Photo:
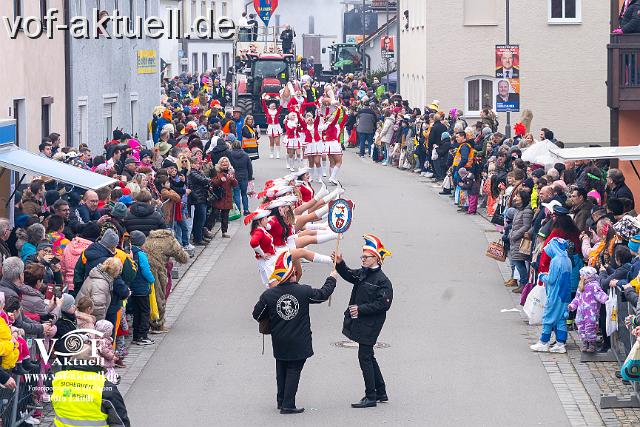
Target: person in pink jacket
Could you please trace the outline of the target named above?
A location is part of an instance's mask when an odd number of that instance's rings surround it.
[[[100,231],[100,226],[94,222],[86,224],[80,234],[73,238],[71,242],[67,244],[63,252],[60,264],[63,277],[63,283],[67,290],[64,292],[72,291],[74,288],[73,278],[74,280],[74,270],[78,259],[84,250],[99,237]]]

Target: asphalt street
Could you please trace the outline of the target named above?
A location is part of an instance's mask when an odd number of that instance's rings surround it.
[[[394,302],[379,340],[390,347],[375,351],[386,381],[390,402],[360,411],[349,406],[365,394],[355,348],[340,348],[333,344],[345,340],[340,331],[351,285],[339,278],[331,307],[326,304],[311,307],[314,354],[304,367],[296,404],[306,408],[305,414],[281,416],[276,409],[275,365],[268,336],[263,356],[262,337],[250,313],[262,290],[246,227],[242,226],[145,368],[125,397],[133,426],[215,426],[290,425],[321,426],[364,425],[501,426],[568,425],[568,419],[539,357],[529,351],[525,325],[516,313],[503,313],[499,310],[514,306],[495,262],[484,256],[487,242],[480,228],[465,215],[456,213],[449,198],[436,195],[425,182],[408,173],[360,159],[352,151],[347,153],[340,178],[347,191],[345,196],[355,202],[354,222],[341,244],[348,265],[358,267],[363,233],[375,233],[394,255],[385,261],[384,269],[394,286]],[[261,146],[262,159],[254,162],[257,189],[268,179],[286,174],[284,159],[269,159],[265,140]],[[328,266],[306,264],[302,282],[320,287],[329,272]],[[335,242],[310,248],[329,255],[335,248]]]

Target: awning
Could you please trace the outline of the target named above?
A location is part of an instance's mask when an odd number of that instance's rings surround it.
[[[43,157],[20,148],[12,144],[7,144],[0,147],[0,166],[23,174],[42,176],[47,176],[59,181],[86,189],[90,189],[95,190],[116,183],[115,180],[106,176],[72,166],[67,164]]]
[[[589,147],[567,148],[563,149],[557,148],[553,148],[549,151],[556,157],[563,160],[588,160],[611,159],[628,160],[626,161],[640,160],[640,146],[624,146],[622,147]]]

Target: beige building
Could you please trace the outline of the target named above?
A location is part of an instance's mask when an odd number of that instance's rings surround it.
[[[65,62],[64,33],[55,30],[53,39],[48,39],[46,35],[33,39],[28,39],[23,31],[18,31],[16,39],[11,39],[4,22],[0,27],[0,56],[3,60],[0,69],[0,119],[13,119],[17,120],[16,143],[22,148],[36,152],[43,136],[53,132],[61,133],[63,141],[66,141]],[[63,0],[1,0],[0,5],[0,16],[13,20],[14,16],[24,16],[42,17],[42,8],[56,8],[60,11],[57,17],[59,23],[63,23]],[[34,30],[35,26],[31,23],[30,30]]]
[[[609,144],[609,112],[607,108],[607,61],[604,55],[609,38],[610,3],[605,1],[589,2],[582,0],[510,0],[510,43],[520,45],[520,109],[530,109],[534,116],[532,126],[535,133],[542,127],[553,129],[558,139],[568,144]],[[413,105],[423,107],[435,99],[441,101],[441,109],[448,111],[451,107],[462,108],[467,118],[477,118],[484,104],[494,107],[497,95],[495,45],[505,44],[505,0],[400,0],[400,85],[402,94]],[[506,113],[499,115],[501,131],[506,123]],[[511,113],[512,126],[520,117],[520,113]]]

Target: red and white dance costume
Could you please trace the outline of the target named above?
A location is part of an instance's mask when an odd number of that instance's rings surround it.
[[[290,150],[298,150],[301,148],[300,143],[300,137],[299,132],[300,124],[298,120],[297,113],[294,112],[289,114],[285,120],[284,124],[285,138],[285,146],[288,150],[287,161],[287,167],[291,171],[295,171],[296,161],[295,154],[292,154]]]
[[[273,244],[275,247],[276,252],[288,248],[295,248],[295,234],[293,231],[293,226],[290,226],[285,239],[283,228],[279,221],[277,217],[273,216],[269,220],[269,231],[273,238]]]
[[[300,192],[302,200],[304,203],[308,202],[314,198],[315,192],[315,191],[312,186],[308,182],[304,181],[302,181],[298,188]]]
[[[279,122],[279,118],[282,110],[282,105],[278,105],[277,108],[273,109],[268,108],[266,101],[262,98],[262,105],[264,113],[266,118],[267,128],[267,134],[272,140],[281,136],[283,132],[282,128]],[[276,156],[279,160],[280,156],[279,140],[277,149],[272,145],[270,143],[270,157],[273,158],[274,154],[274,150],[276,150]]]
[[[275,249],[273,236],[263,227],[259,225],[251,234],[250,246],[254,249],[260,276],[264,285],[268,287],[269,283],[269,276],[273,268],[272,264],[275,259]]]

